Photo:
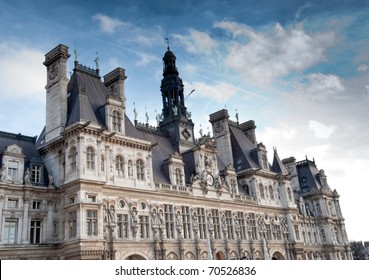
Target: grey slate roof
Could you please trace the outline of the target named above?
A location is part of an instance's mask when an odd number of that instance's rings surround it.
[[[16,134],[0,131],[0,154],[2,154],[6,148],[7,146],[15,144],[22,148],[22,151],[25,156],[25,164],[29,163],[32,160],[40,162],[42,162],[40,155],[36,147],[36,140],[37,136],[33,137],[22,135],[20,134]],[[2,160],[0,156],[0,161]],[[0,162],[1,165],[3,163],[1,162]]]
[[[100,77],[79,69],[75,69],[71,79],[68,84],[68,100],[67,121],[67,125],[80,121],[90,121],[102,126],[106,126],[104,117],[99,110],[105,104],[108,94],[108,90],[100,79]]]
[[[276,173],[278,173],[287,174],[288,172],[286,168],[284,166],[278,155],[277,151],[275,148],[274,153],[273,162],[271,168],[272,171]]]
[[[256,161],[252,157],[251,152],[256,148],[255,146],[242,131],[242,130],[234,126],[230,125],[231,139],[233,156],[234,160],[234,165],[237,170],[247,169],[252,168],[260,168]],[[241,160],[241,164],[239,164],[239,160]]]
[[[305,160],[296,163],[296,166],[301,189],[305,188],[303,187],[308,187],[308,190],[311,191],[316,190],[320,190],[322,187],[319,181],[318,174],[319,176],[319,171],[316,166],[314,162],[309,160]]]

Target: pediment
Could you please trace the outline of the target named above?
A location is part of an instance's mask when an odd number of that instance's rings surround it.
[[[5,149],[4,153],[9,153],[14,154],[23,155],[22,148],[19,146],[15,144],[14,144],[7,146]]]

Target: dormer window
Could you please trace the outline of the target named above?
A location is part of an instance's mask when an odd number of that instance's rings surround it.
[[[115,110],[114,112],[113,110],[112,119],[112,130],[117,132],[121,132],[121,116],[119,112]]]
[[[42,182],[42,166],[39,164],[32,164],[31,171],[31,181],[34,183],[38,184]]]
[[[180,168],[176,168],[175,173],[176,179],[176,183],[179,187],[179,185],[183,185],[182,172]]]
[[[11,181],[18,181],[19,179],[19,162],[17,161],[9,161],[8,164],[8,176]]]

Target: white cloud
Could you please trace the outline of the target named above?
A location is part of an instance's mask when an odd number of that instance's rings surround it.
[[[194,97],[198,96],[205,97],[210,99],[215,100],[219,103],[223,103],[229,99],[232,96],[236,94],[238,90],[233,86],[224,82],[220,82],[212,85],[201,82],[196,82],[192,83],[186,82],[188,83],[185,83],[187,88],[193,90],[191,89],[195,89],[195,91],[192,96]]]
[[[29,47],[25,45],[7,42],[2,42],[0,45],[0,80],[2,95],[5,98],[25,98],[39,101],[44,103],[45,97],[46,71],[42,61],[44,61],[44,53],[38,50]]]
[[[287,28],[283,28],[280,24],[276,24],[271,30],[264,32],[259,32],[246,25],[228,21],[224,21],[215,23],[215,27],[223,29],[231,33],[234,38],[241,36],[248,38],[245,42],[233,41],[229,47],[225,62],[226,65],[240,74],[247,82],[263,86],[270,84],[279,78],[284,77],[294,72],[305,70],[325,60],[325,50],[335,42],[335,36],[333,32],[319,33],[310,34],[306,32],[301,24]]]
[[[193,29],[189,29],[188,32],[190,34],[186,35],[174,34],[173,37],[177,39],[180,43],[189,53],[196,54],[202,54],[209,55],[211,54],[213,49],[216,45],[216,41],[209,36],[208,33],[198,31]]]
[[[307,79],[303,82],[299,83],[295,85],[296,93],[304,95],[316,100],[323,100],[331,98],[336,98],[340,99],[345,98],[344,92],[345,88],[341,80],[338,76],[331,74],[326,75],[321,73],[313,73],[315,74],[310,74],[305,77]]]
[[[357,67],[357,71],[362,72],[367,72],[369,69],[369,65],[367,64],[362,64]]]
[[[327,139],[335,132],[337,127],[334,125],[330,125],[328,126],[321,123],[317,121],[311,120],[309,122],[308,128],[313,131],[316,137],[320,139]]]
[[[298,20],[300,19],[303,12],[305,10],[313,6],[312,5],[310,2],[308,2],[298,8],[295,14],[295,19]]]
[[[118,27],[123,26],[128,24],[117,19],[112,18],[108,16],[99,13],[94,16],[93,15],[93,20],[98,21],[100,25],[100,29],[104,32],[109,33],[113,33]]]

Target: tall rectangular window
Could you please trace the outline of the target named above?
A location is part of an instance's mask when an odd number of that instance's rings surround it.
[[[243,212],[238,212],[237,215],[237,222],[240,228],[240,238],[244,240],[245,239],[246,239],[245,225],[244,214]]]
[[[41,243],[42,224],[42,222],[38,220],[31,220],[30,229],[30,243],[33,244],[37,244]]]
[[[95,152],[94,148],[90,147],[89,146],[86,150],[86,163],[87,169],[94,170],[95,168]]]
[[[141,215],[139,216],[140,232],[140,238],[148,238],[150,237],[149,230],[149,216],[145,215]]]
[[[164,204],[164,213],[166,229],[166,237],[169,238],[174,238],[174,229],[173,212],[173,205]]]
[[[294,225],[295,235],[296,233],[296,239],[299,240],[300,240],[300,233],[298,225]]]
[[[117,214],[117,237],[120,238],[128,238],[128,214]]]
[[[77,233],[77,215],[75,211],[69,213],[69,238],[71,238],[76,237]]]
[[[31,181],[35,183],[41,183],[41,179],[42,169],[41,165],[35,164],[33,164],[31,170]]]
[[[225,217],[226,221],[227,229],[228,238],[230,239],[234,239],[234,235],[232,219],[232,212],[230,211],[225,211]]]
[[[90,236],[94,236],[98,235],[98,229],[97,231],[98,226],[97,219],[97,210],[87,210],[87,221],[86,219],[87,225],[87,235]]]
[[[17,234],[17,230],[18,220],[16,219],[5,219],[3,235],[3,242],[6,244],[15,244],[16,242]]]
[[[205,209],[203,208],[197,208],[197,213],[199,229],[199,238],[202,239],[206,239],[207,237],[206,226],[206,222]]]
[[[249,230],[250,238],[253,240],[257,240],[257,231],[256,224],[255,215],[254,213],[250,213],[248,216],[248,232]]]
[[[191,233],[190,226],[191,222],[190,215],[190,211],[188,206],[183,206],[181,207],[182,213],[182,219],[183,231],[183,235],[184,239],[191,239]]]
[[[212,215],[212,219],[214,230],[214,238],[217,239],[221,239],[221,232],[220,225],[219,210],[217,209],[212,209],[211,211]]]
[[[271,226],[270,224],[266,224],[266,232],[267,240],[272,240],[272,235]]]

